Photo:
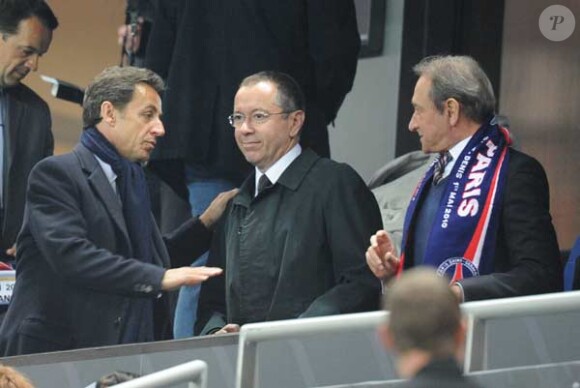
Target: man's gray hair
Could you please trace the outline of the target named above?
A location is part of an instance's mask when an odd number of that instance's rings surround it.
[[[461,104],[463,115],[478,123],[482,123],[491,117],[495,111],[496,100],[490,80],[477,62],[469,56],[434,56],[425,58],[412,68],[417,76],[424,76],[430,79],[432,83],[431,93],[430,97],[439,112],[443,111],[445,101],[450,98],[456,99]]]
[[[388,288],[384,308],[390,312],[389,325],[395,345],[398,351],[403,353],[412,349],[425,351],[436,357],[447,357],[453,355],[455,343],[454,339],[461,322],[461,315],[457,299],[449,287],[448,279],[439,277],[434,270],[429,268],[415,268],[407,271]]]
[[[85,129],[97,125],[102,119],[100,113],[102,102],[109,101],[117,110],[123,110],[127,104],[131,101],[137,84],[146,84],[153,88],[157,93],[161,94],[164,90],[165,86],[162,78],[152,71],[144,68],[114,66],[107,68],[96,77],[90,85],[86,88],[83,104],[83,126]]]

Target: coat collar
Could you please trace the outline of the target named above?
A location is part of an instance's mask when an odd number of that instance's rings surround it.
[[[276,184],[277,185],[281,185],[292,191],[296,191],[297,190],[307,174],[316,162],[321,158],[313,151],[309,149],[305,149],[288,167],[280,177]],[[233,200],[233,205],[240,205],[248,208],[254,197],[255,170],[244,181],[241,186],[240,191]]]

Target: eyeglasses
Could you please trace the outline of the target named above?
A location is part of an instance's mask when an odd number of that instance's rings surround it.
[[[295,112],[295,111],[286,111],[275,113],[271,113],[264,111],[256,111],[252,113],[249,117],[249,123],[255,125],[259,125],[263,124],[268,121],[271,116],[278,115],[289,114]],[[231,126],[235,128],[241,127],[246,120],[246,115],[242,113],[234,113],[228,116],[228,121]]]

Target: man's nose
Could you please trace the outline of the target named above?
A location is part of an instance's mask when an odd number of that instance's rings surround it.
[[[415,114],[413,114],[410,120],[408,125],[408,129],[409,131],[414,132],[416,130],[417,126],[415,122]]]
[[[37,54],[32,54],[27,60],[25,63],[26,67],[27,67],[32,71],[36,72],[38,67],[39,57],[39,55]]]
[[[253,127],[250,123],[250,117],[248,117],[244,119],[244,120],[235,130],[242,134],[248,134],[253,132],[254,131]]]
[[[165,135],[165,131],[164,126],[161,120],[157,118],[158,122],[156,125],[155,124],[152,130],[153,135],[157,137],[161,137]]]

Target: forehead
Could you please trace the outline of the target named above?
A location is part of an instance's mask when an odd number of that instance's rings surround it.
[[[256,109],[274,106],[279,106],[276,102],[277,92],[277,88],[273,83],[266,81],[260,81],[260,82],[246,86],[241,86],[236,94],[234,102],[235,109],[250,109],[248,108]]]
[[[424,75],[422,75],[417,81],[412,99],[412,103],[415,105],[427,106],[432,104],[430,93],[431,93],[432,82],[430,78]]]
[[[36,49],[39,53],[43,53],[47,51],[52,39],[52,30],[46,27],[39,18],[34,16],[20,21],[16,34],[9,36],[8,39],[12,39],[18,46],[28,46]]]
[[[148,84],[142,83],[137,83],[135,87],[132,98],[126,108],[137,109],[144,109],[148,107],[151,107],[161,112],[161,100],[160,96],[156,90]]]
[[[430,92],[432,84],[432,82],[430,78],[424,75],[423,75],[421,76],[420,76],[416,83],[414,92],[414,96],[421,97],[423,98],[428,96]]]

